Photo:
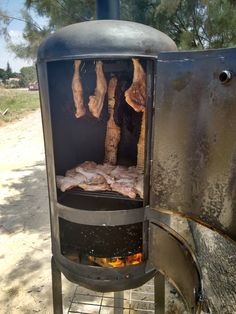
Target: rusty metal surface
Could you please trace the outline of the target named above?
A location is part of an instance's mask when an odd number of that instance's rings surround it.
[[[163,212],[178,213],[197,221],[223,234],[231,239],[236,240],[236,106],[236,48],[197,52],[186,52],[160,53],[157,64],[156,95],[154,124],[152,173],[151,207]]]
[[[200,271],[197,263],[190,249],[183,239],[173,230],[162,224],[158,225],[153,220],[150,224],[150,236],[149,257],[155,268],[167,278],[176,288],[182,296],[190,313],[200,313],[202,301],[203,301],[202,282]]]

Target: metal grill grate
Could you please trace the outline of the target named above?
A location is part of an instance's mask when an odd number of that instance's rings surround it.
[[[67,313],[94,314],[112,314],[116,313],[131,314],[139,313],[140,314],[152,314],[155,312],[154,295],[154,284],[153,279],[141,287],[135,289],[129,290],[124,291],[124,296],[122,299],[122,293],[102,293],[91,291],[79,286],[76,287],[74,294]]]

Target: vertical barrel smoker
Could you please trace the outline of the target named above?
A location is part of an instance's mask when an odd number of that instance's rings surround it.
[[[53,278],[59,281],[53,281],[55,313],[61,313],[61,302],[57,298],[61,272],[71,281],[97,291],[119,291],[139,286],[154,276],[157,270],[171,279],[193,313],[199,311],[202,298],[202,286],[200,272],[194,257],[184,240],[161,221],[162,213],[179,213],[217,229],[235,239],[232,217],[235,209],[224,206],[224,218],[214,212],[214,206],[222,205],[230,196],[227,190],[230,165],[232,160],[234,126],[230,125],[226,135],[229,142],[224,148],[226,152],[221,162],[216,153],[223,140],[221,127],[216,130],[217,124],[226,125],[223,104],[228,103],[227,114],[236,114],[231,105],[233,85],[224,77],[236,67],[231,57],[235,49],[207,52],[176,52],[176,45],[169,37],[155,29],[137,23],[115,20],[96,20],[68,26],[49,36],[41,45],[38,52],[37,66],[40,90],[46,157],[51,217]],[[118,18],[117,9],[111,6],[106,17],[102,6],[97,9],[102,18]],[[219,95],[217,88],[221,88],[221,104],[211,95],[208,103],[209,90],[205,92],[206,81],[211,90]],[[211,181],[214,170],[218,171],[219,187]],[[210,68],[202,81],[201,70],[207,64]],[[210,159],[214,166],[210,171],[205,157]],[[229,184],[233,188],[233,175]],[[204,194],[200,182],[204,182]],[[219,171],[219,163],[224,166]],[[118,1],[112,4],[118,7]],[[203,99],[206,106],[202,107]]]

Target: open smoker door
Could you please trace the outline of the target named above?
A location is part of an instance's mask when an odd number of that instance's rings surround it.
[[[236,49],[222,49],[218,50],[195,52],[182,52],[162,53],[158,56],[155,85],[155,113],[152,120],[154,126],[152,140],[150,204],[149,217],[150,225],[149,258],[157,269],[171,279],[184,298],[190,310],[194,313],[198,312],[202,297],[201,274],[193,255],[184,241],[172,230],[158,222],[158,213],[178,214],[201,223],[221,233],[231,239],[236,241],[236,112],[236,80],[234,76],[236,72]]]
[[[150,207],[159,211],[171,214],[179,214],[203,224],[221,233],[231,239],[236,241],[236,76],[236,48],[195,52],[184,52],[160,53],[157,64],[156,91],[153,143],[151,181]]]

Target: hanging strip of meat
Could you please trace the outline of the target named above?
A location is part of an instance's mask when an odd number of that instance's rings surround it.
[[[107,123],[106,137],[105,140],[105,155],[104,162],[112,165],[116,165],[117,159],[117,151],[118,145],[120,141],[120,127],[117,126],[114,119],[115,96],[115,92],[117,85],[117,78],[113,77],[110,81],[109,83],[108,90],[108,101],[109,119]]]
[[[104,102],[104,98],[107,91],[107,84],[103,71],[103,65],[101,61],[97,61],[96,64],[96,76],[97,80],[94,95],[89,97],[89,101],[88,106],[91,113],[94,117],[99,118],[103,107]]]
[[[133,77],[133,81],[130,87],[125,93],[125,98],[127,103],[137,112],[142,112],[145,110],[146,96],[147,92],[146,91],[146,75],[138,59],[133,58],[132,60],[134,68]]]
[[[145,154],[145,134],[146,112],[144,111],[142,115],[141,129],[140,132],[139,139],[137,147],[137,169],[142,173],[144,172]]]
[[[79,73],[79,69],[81,64],[81,60],[75,60],[74,63],[74,73],[72,83],[72,88],[74,101],[76,110],[75,114],[76,118],[79,118],[85,115],[86,111],[84,106],[83,95],[83,90],[81,81]]]
[[[146,91],[146,75],[141,65],[138,60],[139,59],[132,59],[134,68],[133,80],[132,84],[129,89],[125,93],[125,98],[127,103],[137,112],[143,112],[142,119],[141,129],[139,139],[138,145],[137,160],[137,166],[138,170],[142,172],[144,171],[145,149],[145,114],[146,96],[147,92]]]

